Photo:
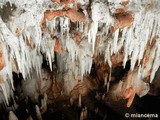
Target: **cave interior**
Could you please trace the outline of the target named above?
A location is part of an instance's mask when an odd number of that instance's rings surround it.
[[[149,120],[160,119],[160,35],[160,8],[160,0],[0,0],[0,120],[129,120],[134,118],[124,116],[126,113],[133,114],[155,114],[158,116],[146,117],[140,117],[136,116],[133,120]]]

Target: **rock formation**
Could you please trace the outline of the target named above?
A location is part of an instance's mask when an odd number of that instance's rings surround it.
[[[81,101],[93,91],[98,91],[103,85],[103,95],[96,94],[96,98],[105,101],[108,94],[114,100],[124,99],[127,100],[126,106],[130,108],[136,94],[140,97],[145,95],[149,92],[150,88],[149,84],[151,84],[160,65],[160,38],[159,34],[160,20],[160,12],[159,14],[160,1],[156,0],[72,0],[0,0],[0,83],[0,104],[4,103],[7,106],[14,97],[16,92],[22,95],[26,99],[38,104],[36,108],[38,118],[42,119],[41,113],[42,114],[47,111],[47,104],[52,104],[60,100],[69,99],[72,104],[76,104],[76,101],[78,101],[77,105],[81,106]],[[13,78],[13,72],[18,75],[22,75],[22,80],[19,85],[15,88],[15,81]],[[82,118],[86,118],[87,107],[84,107],[81,113]],[[47,62],[43,68],[44,62]]]

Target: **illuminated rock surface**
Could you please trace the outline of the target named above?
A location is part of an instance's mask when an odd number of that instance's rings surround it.
[[[122,100],[126,101],[124,105],[128,107],[132,106],[135,96],[143,97],[147,94],[158,95],[157,88],[159,88],[158,73],[157,71],[160,65],[160,14],[159,10],[160,6],[160,1],[156,0],[83,0],[0,0],[0,86],[0,102],[10,111],[16,110],[19,102],[24,100],[28,102],[34,103],[35,114],[39,120],[43,117],[41,114],[45,113],[48,109],[47,105],[54,104],[60,101],[67,101],[70,103],[60,107],[65,109],[67,105],[72,106],[77,106],[82,107],[78,116],[82,119],[87,119],[88,110],[92,108],[84,104],[85,98],[95,91],[93,96],[99,101],[106,103],[110,100],[117,101]],[[9,108],[11,100],[15,105]],[[33,116],[27,116],[28,120],[33,119]],[[94,108],[96,114],[98,108]],[[14,115],[11,111],[9,116]],[[27,109],[28,113],[26,114],[31,114]],[[98,92],[100,88],[102,91]]]

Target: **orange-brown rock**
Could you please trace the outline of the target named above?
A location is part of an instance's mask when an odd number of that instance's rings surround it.
[[[141,97],[148,93],[149,89],[150,89],[148,84],[146,84],[143,80],[142,81],[140,77],[140,79],[136,79],[138,72],[139,67],[138,69],[138,67],[136,68],[132,71],[130,71],[126,74],[128,75],[124,77],[123,80],[122,88],[120,93],[123,99],[127,99],[128,100],[127,105],[127,107],[130,107],[133,101],[135,94],[136,94]]]
[[[25,42],[27,46],[31,48],[35,48],[35,44],[34,44],[31,36],[30,39],[26,38]]]
[[[69,9],[71,10],[66,11],[66,16],[70,18],[72,22],[77,22],[77,21],[81,22],[85,22],[85,15],[81,12],[79,12],[74,9]]]
[[[65,16],[69,17],[70,18],[72,22],[77,22],[77,21],[81,22],[85,22],[85,15],[81,12],[79,12],[75,9],[71,9],[67,10],[63,10],[51,11],[46,11],[44,14],[44,19],[51,20],[55,17],[58,16],[58,17]],[[43,21],[42,24],[44,21],[43,19]]]
[[[125,99],[129,98],[132,94],[134,90],[133,91],[133,87],[131,87],[127,88],[124,92],[123,90],[122,97]]]
[[[116,8],[115,14],[122,14],[126,12],[127,11],[123,8],[118,8],[117,10]]]
[[[90,76],[86,77],[82,80],[79,81],[77,85],[75,85],[75,86],[71,92],[70,96],[71,94],[71,98],[76,99],[80,96],[78,95],[85,96],[90,92],[90,91],[98,88],[98,84],[96,80],[94,80],[90,77],[88,77]]]
[[[121,66],[123,61],[124,55],[121,53],[117,54],[119,55],[113,55],[111,58],[113,68],[114,67]]]
[[[101,64],[98,64],[94,67],[96,67],[95,70],[96,68],[96,72],[98,79],[104,81],[107,74],[109,74],[109,66],[103,63],[99,63]]]
[[[21,29],[17,28],[15,34],[17,37],[20,33],[20,30]]]
[[[3,47],[1,42],[0,45],[0,70],[2,70],[4,68],[5,64],[5,62],[3,52]]]
[[[55,82],[54,84],[54,81],[49,89],[46,90],[48,91],[45,91],[48,97],[48,103],[53,103],[58,99],[64,96],[61,95],[61,89],[57,83]]]
[[[60,3],[62,1],[60,0],[52,0],[50,1]]]
[[[2,77],[0,75],[0,84],[3,83],[4,83],[4,81]]]
[[[58,16],[61,17],[59,16],[64,16],[66,13],[66,11],[59,10],[55,11],[49,11],[49,10],[44,13],[44,18],[48,20],[52,20],[54,17]]]
[[[62,51],[62,47],[59,40],[57,38],[56,40],[54,50],[55,52],[60,54]]]
[[[134,99],[135,93],[135,91],[133,87],[131,87],[127,88],[124,92],[123,90],[122,97],[125,99],[127,99],[127,107],[130,107]]]
[[[132,92],[129,98],[128,99],[127,103],[127,107],[130,107],[132,104],[135,96],[135,92]]]
[[[125,6],[128,5],[129,1],[127,0],[128,1],[121,2],[121,5]]]
[[[74,41],[75,39],[77,43],[80,43],[82,39],[82,33],[78,32],[77,32],[75,33],[74,34]]]
[[[52,96],[53,94],[56,99],[59,95],[60,97],[61,91],[61,89],[57,82],[53,82],[51,89],[53,91]]]
[[[116,18],[114,27],[113,32],[117,30],[118,29],[122,29],[126,27],[130,27],[131,26],[134,19],[132,15],[126,12],[127,13],[124,13],[116,14]]]

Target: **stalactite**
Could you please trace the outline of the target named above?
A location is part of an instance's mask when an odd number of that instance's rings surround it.
[[[86,10],[83,11],[83,12],[85,16],[86,21],[85,24],[85,34],[87,37],[88,30],[89,18],[88,14]]]
[[[118,38],[119,33],[119,29],[117,29],[114,36],[114,41],[113,45],[114,53],[117,53],[118,52],[117,48]]]
[[[9,96],[6,90],[5,84],[3,84],[5,83],[1,84],[2,91],[3,93],[7,104],[9,104],[8,100],[8,96]]]
[[[46,55],[46,58],[49,62],[50,68],[52,72],[52,62],[54,62],[54,52],[53,51],[55,46],[56,40],[54,40],[52,39],[50,34],[48,32],[44,32],[44,34],[42,38],[41,47],[41,52]]]

